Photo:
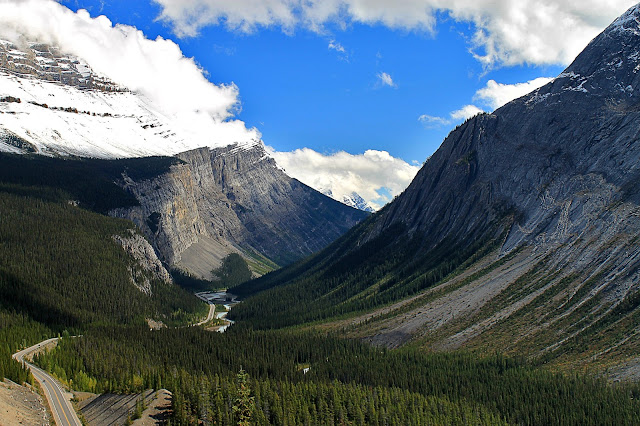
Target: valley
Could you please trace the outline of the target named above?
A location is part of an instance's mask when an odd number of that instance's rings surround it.
[[[229,111],[240,108],[236,83],[212,84],[194,58],[185,58],[175,44],[160,37],[154,42],[135,31],[142,43],[161,43],[199,76],[211,92],[228,96],[216,114],[205,108],[171,105],[141,84],[133,90],[93,69],[89,62],[50,44],[19,38],[10,42],[0,27],[0,376],[25,387],[6,395],[29,395],[11,418],[47,420],[42,406],[49,405],[53,424],[131,424],[152,402],[154,415],[137,424],[208,425],[332,424],[383,425],[640,424],[640,91],[640,3],[609,24],[554,78],[488,112],[478,112],[459,121],[407,187],[376,212],[368,200],[384,200],[392,185],[376,188],[367,200],[353,191],[340,202],[291,177],[275,160],[274,149]],[[328,155],[339,166],[353,157],[343,151],[316,156],[306,148],[289,154],[310,157],[319,171]],[[338,183],[362,188],[362,176],[383,172],[367,163],[349,163],[361,171]],[[367,91],[405,90],[382,71]],[[421,115],[421,124],[453,123],[452,119]],[[102,22],[103,27],[126,35],[129,27]],[[392,155],[366,151],[384,166]],[[329,50],[349,56],[347,50],[332,39]]]
[[[564,371],[603,371],[635,363],[638,305],[638,202],[637,193],[638,125],[635,95],[619,88],[637,84],[638,8],[634,7],[604,30],[556,79],[490,113],[478,114],[456,127],[428,160],[408,188],[392,202],[324,250],[302,262],[231,289],[246,300],[229,317],[260,329],[306,326],[336,332],[387,348],[410,347],[435,352],[464,350],[479,354],[499,352],[524,357],[539,365]]]

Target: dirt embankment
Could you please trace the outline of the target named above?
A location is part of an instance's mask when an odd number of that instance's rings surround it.
[[[27,387],[18,385],[12,382],[6,380],[0,383],[0,426],[35,425],[48,425],[50,424],[45,407],[41,398],[36,392]]]
[[[133,419],[137,404],[144,402],[144,410],[139,418],[132,423],[139,426],[166,425],[171,413],[171,393],[163,388],[157,392],[149,390],[139,394],[125,395],[106,394],[98,395],[86,395],[78,404],[88,425],[92,426],[125,424],[128,418]]]

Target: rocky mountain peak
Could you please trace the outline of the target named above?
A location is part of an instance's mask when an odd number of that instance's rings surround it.
[[[95,90],[107,92],[123,92],[128,90],[123,87],[98,74],[85,62],[78,58],[61,52],[57,47],[41,43],[24,41],[16,43],[5,40],[0,40],[0,71],[23,77],[29,77],[44,81],[57,83],[85,90]]]
[[[526,241],[549,244],[564,242],[570,234],[577,235],[594,224],[589,220],[617,199],[640,201],[635,186],[640,148],[635,142],[639,128],[637,117],[640,80],[640,4],[630,9],[593,40],[565,71],[549,84],[502,107],[493,113],[476,116],[454,129],[418,174],[403,196],[382,211],[373,235],[398,222],[405,224],[411,232],[425,233],[434,244],[446,238],[461,241],[473,239],[477,232],[486,232],[486,225],[511,211],[518,223],[511,230],[504,246],[508,250]],[[593,205],[596,194],[601,206]]]
[[[640,80],[639,72],[640,68],[640,3],[629,9],[589,43],[589,44],[566,70],[558,76],[556,80],[547,87],[537,90],[538,96],[547,96],[569,91],[597,96],[605,96],[610,99],[625,100],[639,96],[636,89]]]

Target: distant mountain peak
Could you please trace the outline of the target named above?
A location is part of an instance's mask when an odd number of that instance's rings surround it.
[[[369,203],[356,192],[352,192],[349,196],[344,196],[342,201],[344,205],[345,204],[360,210],[370,212],[372,213],[376,211]]]
[[[351,192],[350,194],[339,196],[340,195],[335,195],[331,189],[326,189],[328,190],[321,191],[323,194],[340,202],[346,205],[357,209],[363,211],[372,213],[376,211],[369,203],[356,192]]]

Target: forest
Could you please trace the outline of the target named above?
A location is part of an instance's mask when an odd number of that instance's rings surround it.
[[[114,182],[122,179],[123,172],[133,179],[149,179],[167,171],[172,164],[180,163],[179,159],[172,157],[157,157],[111,160],[68,158],[52,158],[40,155],[20,155],[0,153],[0,182],[27,187],[47,188],[47,191],[64,192],[70,200],[78,201],[81,207],[100,213],[105,214],[111,209],[139,205],[137,199]],[[39,196],[50,197],[42,190]]]
[[[446,239],[432,248],[425,248],[425,238],[419,234],[408,237],[402,224],[396,223],[371,240],[361,245],[354,243],[354,239],[363,233],[363,228],[371,225],[371,221],[365,221],[323,250],[291,266],[271,272],[257,279],[233,287],[229,290],[243,298],[244,302],[231,312],[229,317],[260,329],[287,327],[367,311],[409,297],[452,277],[495,248],[503,236],[489,236],[470,242],[462,249]],[[358,248],[349,252],[354,245]]]
[[[443,424],[637,424],[640,420],[639,388],[635,385],[608,386],[605,382],[592,377],[560,374],[533,367],[523,359],[509,358],[496,354],[482,358],[470,353],[426,353],[412,349],[384,350],[354,341],[310,331],[259,331],[241,327],[232,327],[225,333],[212,333],[196,328],[151,331],[142,327],[105,327],[92,327],[81,339],[64,339],[57,349],[36,359],[39,364],[67,382],[71,381],[76,389],[94,392],[134,392],[149,388],[167,388],[174,393],[174,422],[178,424],[196,424],[200,421],[234,425],[238,420],[237,412],[243,406],[254,424]]]
[[[152,296],[147,296],[133,285],[130,268],[135,268],[134,260],[113,240],[113,235],[125,235],[135,226],[127,221],[112,218],[69,204],[70,195],[59,189],[0,183],[0,343],[0,373],[19,382],[24,381],[24,373],[9,356],[18,349],[64,332],[81,333],[93,324],[144,324],[146,318],[153,318],[169,325],[187,323],[206,315],[207,307],[190,293],[175,285],[152,280]]]
[[[431,353],[413,349],[386,350],[343,338],[340,332],[315,332],[295,324],[376,307],[429,287],[493,249],[494,239],[481,239],[459,252],[445,242],[426,254],[419,251],[418,237],[403,251],[394,251],[394,235],[384,234],[337,262],[355,234],[349,233],[327,250],[257,280],[245,281],[248,277],[242,258],[230,256],[214,274],[241,295],[257,294],[231,310],[238,323],[222,334],[184,326],[203,316],[208,307],[180,286],[153,281],[151,297],[140,292],[130,280],[133,261],[111,237],[135,230],[133,223],[100,214],[107,209],[134,201],[111,180],[122,170],[148,177],[170,165],[173,160],[155,159],[145,168],[133,161],[114,164],[53,159],[21,159],[19,164],[0,171],[0,375],[18,382],[32,382],[30,374],[9,356],[19,349],[53,336],[64,336],[57,349],[37,357],[35,361],[76,391],[128,393],[163,388],[173,391],[173,424],[640,424],[640,388],[632,384],[609,385],[596,377],[555,373],[522,359],[493,354],[484,357],[465,352]],[[195,282],[175,274],[177,280],[190,290],[212,282]],[[145,318],[160,320],[170,327],[150,331]],[[70,175],[53,173],[58,165]],[[297,275],[309,265],[313,266],[308,274]],[[276,288],[275,284],[287,280],[291,284]],[[0,163],[13,164],[0,154]],[[97,173],[85,175],[95,165]],[[376,292],[366,290],[374,282]],[[80,338],[65,337],[82,333]]]

